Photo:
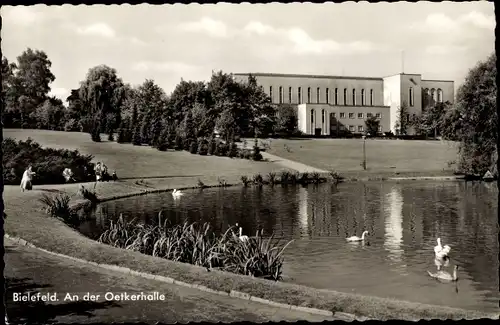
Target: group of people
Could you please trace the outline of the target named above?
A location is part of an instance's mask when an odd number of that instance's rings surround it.
[[[113,180],[116,181],[117,179],[116,171],[113,171],[112,175],[109,175],[107,166],[101,162],[97,162],[94,168],[96,178],[96,182]],[[20,187],[23,192],[27,190],[32,190],[32,184],[33,178],[36,174],[32,169],[32,165],[29,165],[23,174],[21,181]],[[64,168],[62,175],[67,182],[75,181],[73,171],[69,168]]]
[[[94,168],[95,173],[96,177],[96,182],[103,181],[108,181],[112,178],[115,182],[117,180],[116,171],[113,171],[112,175],[110,176],[108,172],[108,169],[106,165],[100,162],[97,162]]]

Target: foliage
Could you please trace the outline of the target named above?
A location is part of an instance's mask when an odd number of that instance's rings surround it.
[[[209,141],[208,148],[208,154],[210,155],[214,155],[216,150],[217,143],[213,134]]]
[[[408,104],[404,100],[401,105],[398,107],[397,114],[397,118],[396,122],[394,126],[396,130],[396,134],[399,135],[405,135],[408,133],[408,129],[410,122],[408,118],[409,114]]]
[[[482,176],[488,170],[492,171],[496,169],[496,164],[498,157],[497,147],[498,137],[497,92],[496,77],[497,73],[496,66],[496,56],[493,52],[485,61],[479,62],[474,68],[470,70],[464,82],[459,88],[457,94],[455,109],[450,109],[445,115],[443,125],[443,137],[460,141],[458,167],[460,171],[470,175],[478,174]]]
[[[4,168],[3,173],[5,184],[10,185],[16,185],[20,184],[22,176],[26,168],[31,165],[36,175],[32,182],[35,184],[55,184],[66,183],[62,173],[65,168],[70,168],[74,173],[73,178],[78,182],[87,181],[91,179],[93,170],[91,162],[94,156],[88,155],[82,155],[76,150],[73,151],[61,149],[43,148],[37,143],[29,139],[26,141],[16,141],[10,138],[5,138],[2,143]]]
[[[118,130],[117,135],[117,143],[125,143],[126,141],[126,129],[124,128],[124,124],[123,121]]]
[[[177,152],[178,151],[183,149],[183,142],[182,138],[178,133],[175,138],[174,144],[174,148]]]
[[[283,253],[290,242],[282,246],[271,237],[267,239],[263,239],[263,232],[257,232],[256,237],[251,237],[246,241],[239,240],[234,227],[230,227],[226,232],[219,236],[215,235],[208,223],[202,225],[185,223],[181,225],[169,226],[168,220],[163,220],[160,212],[157,224],[153,225],[136,224],[135,221],[126,222],[121,214],[117,221],[112,221],[108,229],[100,237],[98,241],[117,247],[133,250],[142,253],[179,262],[191,264],[208,268],[215,268],[225,271],[278,281],[282,278]]]
[[[445,124],[444,119],[448,111],[452,109],[452,106],[450,102],[446,102],[442,103],[439,102],[425,109],[420,116],[416,117],[412,120],[410,125],[414,128],[417,134],[429,135],[433,135],[435,137],[442,135]]]
[[[168,137],[169,131],[166,127],[165,129],[163,129],[158,139],[157,144],[157,149],[161,151],[167,151],[169,148],[169,141]]]
[[[138,124],[136,124],[133,130],[133,133],[132,144],[138,146],[142,145],[141,130],[141,126]]]
[[[232,141],[229,146],[228,155],[228,157],[233,158],[237,156],[238,152],[238,148],[235,142],[233,141]]]
[[[196,154],[198,150],[198,144],[196,139],[192,139],[189,146],[189,152],[192,154]]]
[[[369,135],[376,136],[379,132],[379,127],[380,123],[379,119],[374,116],[370,116],[372,117],[368,117],[365,121],[366,131]]]
[[[260,154],[260,149],[258,145],[258,141],[256,138],[254,141],[253,154],[252,159],[255,161],[261,161],[263,158],[261,152]]]
[[[297,112],[295,108],[291,105],[287,104],[280,104],[276,106],[276,113],[277,117],[275,126],[274,127],[274,133],[283,136],[288,137],[292,136],[297,129],[298,125],[298,121]]]

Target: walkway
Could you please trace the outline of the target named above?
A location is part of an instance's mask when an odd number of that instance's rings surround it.
[[[49,254],[31,247],[17,245],[9,239],[5,239],[5,276],[7,281],[6,304],[11,323],[34,323],[53,324],[59,322],[93,323],[98,322],[164,322],[168,323],[181,322],[226,322],[247,321],[254,322],[307,320],[313,322],[332,320],[329,317],[309,314],[230,297],[226,297],[197,290],[135,276],[117,273],[95,266],[85,264]],[[165,295],[165,301],[105,301],[104,297],[105,292],[136,294],[142,292],[148,294],[155,292]],[[57,293],[58,302],[13,302],[13,293],[28,293]],[[97,301],[82,301],[86,292],[101,296]],[[79,296],[80,301],[63,301],[66,293]]]
[[[294,161],[290,160],[274,155],[270,154],[266,152],[261,152],[262,155],[264,159],[268,159],[271,162],[276,163],[286,168],[292,169],[297,171],[301,173],[305,173],[306,172],[311,173],[315,172],[320,173],[327,173],[329,172],[321,169],[320,169],[307,165]]]

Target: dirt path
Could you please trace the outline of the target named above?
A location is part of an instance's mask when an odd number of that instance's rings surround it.
[[[178,322],[225,322],[248,321],[254,322],[307,320],[313,322],[329,319],[328,317],[309,314],[230,297],[222,296],[136,276],[117,273],[95,266],[85,264],[49,254],[31,247],[17,245],[5,238],[7,291],[6,296],[7,311],[11,322],[35,322],[49,324],[60,322],[76,322],[80,323],[97,322],[112,322],[133,321],[154,322],[158,321],[171,323]],[[143,292],[149,294],[155,291],[165,296],[165,301],[107,301],[103,298],[106,292],[136,294]],[[57,293],[58,302],[13,302],[13,293]],[[101,294],[100,300],[92,301],[83,301],[84,294],[88,292],[92,294]],[[64,301],[66,293],[81,297],[79,301]]]
[[[270,154],[266,152],[261,152],[262,155],[264,159],[268,159],[270,162],[278,164],[286,168],[292,169],[297,171],[301,173],[307,172],[310,173],[314,172],[321,173],[327,173],[329,172],[321,169],[320,169],[307,165],[294,161],[290,160],[274,155]]]

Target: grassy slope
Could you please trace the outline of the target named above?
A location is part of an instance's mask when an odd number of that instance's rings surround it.
[[[436,176],[452,174],[452,170],[447,163],[456,159],[457,152],[455,143],[436,141],[396,140],[366,140],[367,172],[363,171],[360,165],[363,159],[363,140],[359,139],[298,139],[294,140],[274,139],[271,142],[271,148],[266,152],[285,158],[326,170],[335,170],[344,175],[367,174],[393,175],[397,173],[404,175],[419,175]],[[291,151],[286,150],[286,145]]]
[[[371,297],[362,296],[315,289],[286,283],[278,283],[232,274],[214,271],[209,273],[205,269],[186,264],[178,263],[100,244],[85,237],[56,219],[49,218],[43,213],[41,204],[37,200],[43,192],[64,191],[75,196],[78,184],[36,186],[34,191],[21,193],[17,186],[5,186],[4,198],[8,217],[5,224],[5,233],[22,238],[40,247],[60,253],[100,263],[120,265],[139,271],[171,277],[177,280],[203,285],[216,290],[237,290],[262,298],[284,303],[337,311],[347,312],[382,320],[393,319],[448,318],[453,319],[486,317],[484,313]],[[214,157],[203,157],[182,153],[161,153],[146,147],[140,148],[112,143],[95,144],[90,142],[85,134],[42,131],[17,131],[7,130],[3,134],[21,139],[31,136],[34,140],[44,145],[71,148],[94,154],[112,168],[117,170],[117,174],[134,178],[133,170],[142,172],[141,177],[151,176],[201,173],[200,170],[212,173],[212,178],[225,175],[229,172],[242,174],[242,170],[254,173],[264,166],[275,168],[272,164],[264,164]],[[123,183],[104,183],[98,185],[98,196],[106,196],[137,191],[137,185]],[[166,178],[161,185],[181,187],[194,185],[192,178]],[[138,160],[133,162],[131,156]]]

